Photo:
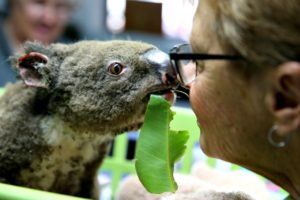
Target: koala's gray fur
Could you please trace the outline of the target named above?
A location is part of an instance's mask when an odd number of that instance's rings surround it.
[[[26,83],[33,83],[34,87],[29,86],[22,81],[7,86],[4,94],[0,100],[0,181],[13,184],[61,193],[87,197],[98,194],[92,194],[96,172],[104,157],[111,141],[116,134],[129,130],[138,129],[142,123],[150,92],[171,88],[163,82],[159,70],[155,63],[150,62],[143,56],[152,50],[157,50],[154,46],[140,42],[120,41],[99,42],[95,41],[83,41],[72,45],[54,44],[46,47],[36,43],[26,43],[25,48],[26,54],[37,52],[48,57],[48,62],[28,61],[32,66],[26,68],[24,73],[17,67]],[[109,74],[108,66],[113,62],[118,62],[126,66],[124,72],[119,75]],[[20,65],[20,56],[16,56],[11,59],[15,66]],[[31,79],[38,78],[38,84]]]

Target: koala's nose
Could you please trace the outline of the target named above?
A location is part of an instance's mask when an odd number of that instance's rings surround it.
[[[146,60],[156,67],[162,76],[162,81],[163,79],[164,84],[175,86],[178,85],[177,75],[175,70],[173,68],[170,61],[169,55],[157,49],[153,49],[148,51],[142,56],[144,56]]]

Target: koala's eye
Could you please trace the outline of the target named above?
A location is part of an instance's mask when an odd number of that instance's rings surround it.
[[[108,66],[108,72],[113,75],[118,75],[122,73],[124,71],[125,67],[125,66],[120,63],[115,62],[111,64]]]

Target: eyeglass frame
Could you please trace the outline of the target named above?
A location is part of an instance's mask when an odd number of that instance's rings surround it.
[[[180,79],[179,81],[183,87],[187,88],[186,83],[184,83],[184,80],[182,75],[179,69],[179,66],[178,61],[181,60],[190,60],[194,62],[197,60],[228,60],[230,61],[241,60],[245,59],[243,57],[239,55],[221,54],[213,54],[193,53],[179,53],[175,51],[183,46],[189,46],[191,45],[187,43],[183,43],[183,44],[176,45],[172,48],[170,49],[169,54],[171,65],[174,71],[179,75]],[[196,77],[198,75],[195,75],[195,79]],[[194,80],[190,81],[193,82]]]

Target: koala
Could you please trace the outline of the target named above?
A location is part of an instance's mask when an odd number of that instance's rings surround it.
[[[7,85],[4,94],[0,100],[0,181],[6,183],[39,189],[54,192],[90,198],[98,198],[96,179],[97,171],[107,153],[111,142],[115,136],[126,131],[139,129],[143,122],[144,115],[150,94],[155,93],[165,94],[171,102],[173,97],[170,91],[175,84],[175,77],[168,72],[169,60],[167,55],[154,46],[143,42],[115,40],[117,41],[83,41],[68,45],[58,43],[44,46],[36,42],[27,42],[24,46],[26,55],[16,55],[11,58],[13,65],[19,73],[20,82]]]

